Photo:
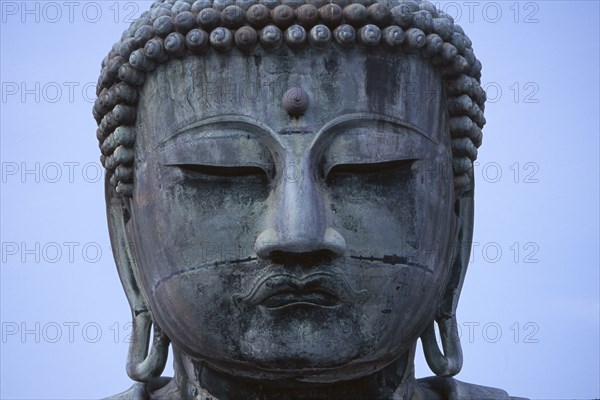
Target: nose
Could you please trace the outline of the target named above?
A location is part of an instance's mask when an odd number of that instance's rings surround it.
[[[313,174],[306,173],[297,179],[283,176],[275,189],[275,193],[267,214],[269,215],[268,228],[259,234],[255,242],[255,250],[258,257],[266,259],[279,259],[288,257],[297,257],[310,254],[328,254],[335,257],[343,255],[346,249],[346,242],[342,235],[330,225],[330,216],[325,206],[325,192],[315,181]],[[304,167],[302,171],[308,171]]]

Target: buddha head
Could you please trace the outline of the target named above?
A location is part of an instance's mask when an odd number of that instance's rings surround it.
[[[298,394],[296,398],[322,398],[314,393],[339,388],[339,382],[361,382],[361,398],[384,398],[411,379],[415,343],[421,338],[428,364],[436,375],[451,376],[461,370],[462,358],[456,323],[456,308],[468,262],[473,221],[473,165],[480,144],[485,95],[479,84],[481,67],[462,28],[427,1],[381,2],[242,0],[157,1],[135,21],[103,61],[94,111],[106,177],[106,196],[109,228],[119,274],[132,310],[133,336],[126,368],[132,379],[157,386],[171,345],[176,358],[175,381],[224,399],[284,392]],[[438,325],[443,350],[436,342],[434,325]]]

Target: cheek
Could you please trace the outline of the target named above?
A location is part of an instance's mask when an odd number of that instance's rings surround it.
[[[339,176],[326,182],[329,201],[334,226],[346,239],[349,255],[382,257],[386,255],[396,255],[432,267],[444,261],[435,255],[448,246],[452,240],[452,174],[449,162],[442,160],[438,164],[432,160],[420,160],[406,167],[382,173]]]
[[[442,281],[437,273],[429,272],[414,266],[362,266],[361,271],[357,272],[365,282],[364,287],[368,289],[371,295],[365,303],[364,317],[372,332],[377,335],[382,351],[387,351],[393,354],[400,354],[407,350],[434,317],[439,303]]]
[[[410,167],[393,171],[371,174],[347,174],[328,179],[327,183],[334,225],[346,239],[349,253],[356,255],[378,255],[410,251],[406,246],[413,247],[409,240],[414,234],[415,228],[414,197],[412,193],[413,178]]]
[[[186,173],[175,167],[158,167],[140,173],[146,173],[138,182],[134,199],[134,207],[137,215],[145,219],[142,224],[137,224],[143,252],[154,255],[153,265],[161,266],[154,273],[158,279],[168,275],[199,266],[249,257],[254,253],[254,242],[261,229],[261,222],[266,211],[269,192],[269,184],[266,180],[254,177],[242,177],[238,180],[203,177]]]

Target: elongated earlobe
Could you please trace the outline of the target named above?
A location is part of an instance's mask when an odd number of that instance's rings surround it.
[[[454,316],[437,322],[439,328],[443,351],[443,354],[439,348],[436,340],[434,322],[432,322],[422,335],[421,338],[424,352],[427,363],[431,370],[438,376],[450,377],[459,373],[462,367],[463,359],[462,350],[458,333],[456,317]]]
[[[150,382],[159,378],[165,367],[168,356],[169,338],[162,331],[158,325],[154,325],[154,335],[150,352],[148,352],[152,323],[152,319],[149,311],[145,311],[137,314],[132,314],[132,333],[127,360],[126,369],[130,378],[139,382]]]

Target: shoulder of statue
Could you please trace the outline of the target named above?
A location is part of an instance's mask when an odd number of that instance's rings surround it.
[[[136,383],[129,389],[121,393],[106,398],[101,400],[150,400],[150,392],[147,387],[147,386],[141,383]]]
[[[416,380],[420,388],[429,393],[434,393],[440,396],[440,399],[459,400],[528,400],[523,398],[509,396],[505,391],[500,389],[462,382],[453,378],[435,377],[429,377]]]

